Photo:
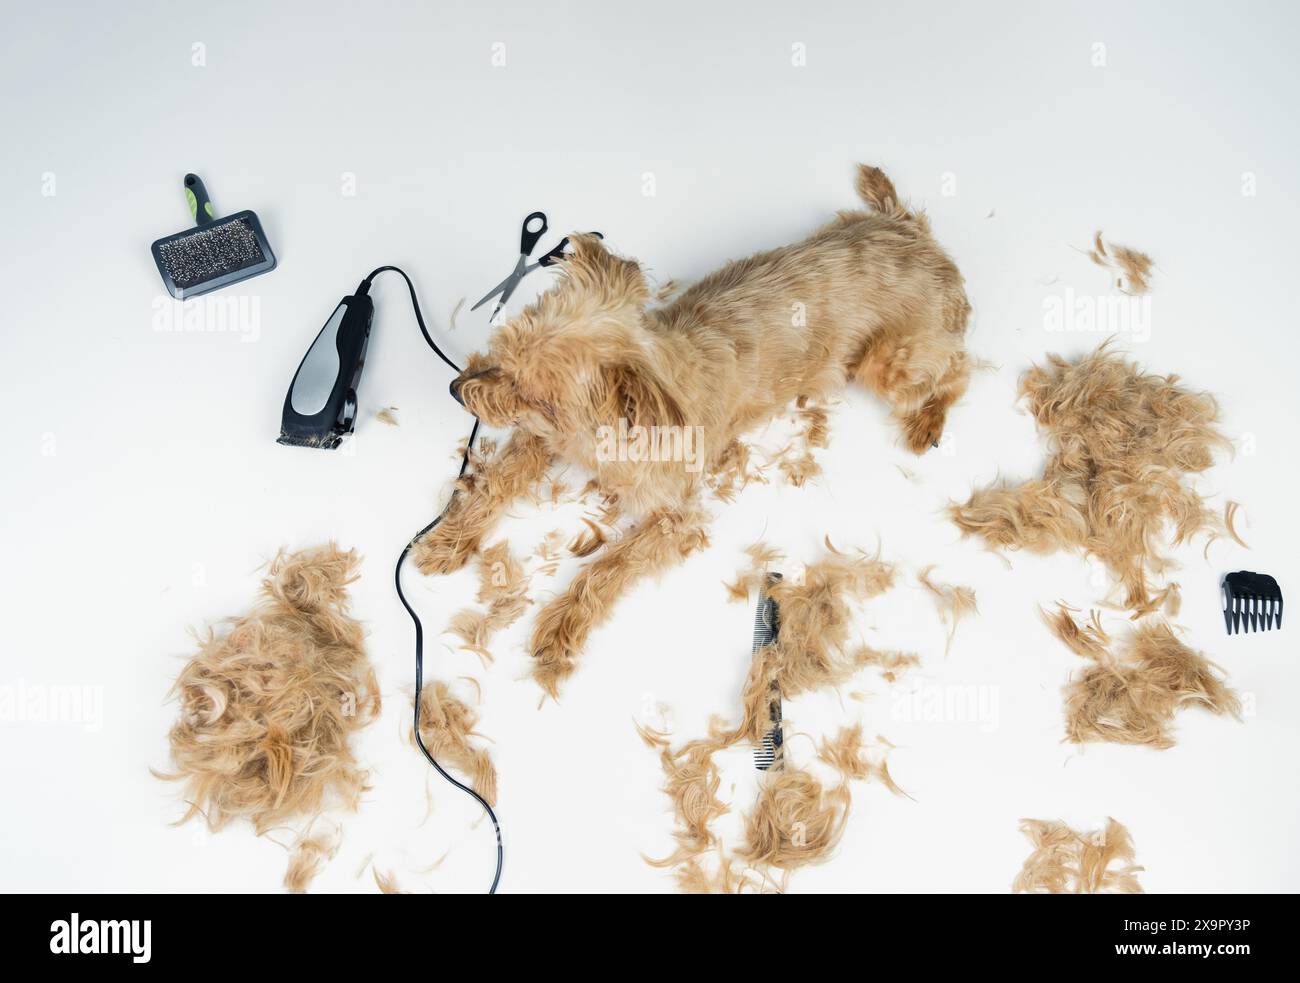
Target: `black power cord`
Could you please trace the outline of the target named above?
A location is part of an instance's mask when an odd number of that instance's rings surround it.
[[[455,778],[442,767],[424,744],[420,732],[420,707],[423,682],[423,629],[421,621],[403,592],[401,578],[404,562],[416,542],[440,523],[455,502],[459,490],[453,490],[451,497],[441,513],[414,535],[402,550],[395,567],[394,580],[398,597],[413,622],[415,630],[415,664],[414,733],[417,746],[431,765],[445,780],[477,801],[493,824],[497,847],[496,869],[488,894],[495,894],[500,880],[503,864],[503,844],[500,825],[492,806],[474,789]],[[413,283],[405,272],[394,266],[382,266],[366,277],[363,286],[367,291],[372,280],[380,273],[390,271],[398,273],[406,282],[417,322],[427,344],[442,361],[459,375],[460,370],[432,339],[422,315]],[[458,479],[465,474],[480,421],[475,418],[458,473]]]

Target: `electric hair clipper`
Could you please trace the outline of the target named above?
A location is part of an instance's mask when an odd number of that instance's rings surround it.
[[[344,297],[319,333],[297,369],[283,405],[281,430],[278,443],[287,445],[334,449],[353,431],[358,406],[357,389],[364,364],[374,309],[368,281],[362,283],[354,294]]]

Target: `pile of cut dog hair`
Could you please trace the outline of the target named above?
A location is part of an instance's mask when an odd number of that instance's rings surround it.
[[[1048,444],[1049,454],[1042,476],[1014,485],[1003,483],[976,490],[965,503],[952,506],[950,516],[963,533],[980,536],[994,549],[1079,553],[1098,560],[1115,578],[1118,596],[1102,602],[1128,610],[1136,624],[1116,650],[1096,611],[1081,625],[1066,604],[1043,617],[1057,638],[1090,663],[1065,689],[1066,735],[1070,742],[1108,741],[1163,749],[1174,745],[1170,724],[1176,711],[1195,704],[1218,714],[1239,715],[1239,700],[1223,683],[1215,665],[1182,642],[1162,615],[1177,616],[1180,593],[1176,582],[1153,588],[1152,578],[1164,577],[1173,566],[1162,547],[1169,533],[1175,546],[1199,534],[1228,536],[1244,546],[1234,527],[1235,503],[1229,502],[1222,517],[1212,511],[1190,480],[1213,465],[1215,451],[1231,446],[1217,427],[1218,405],[1211,395],[1181,387],[1178,377],[1148,374],[1104,345],[1073,361],[1050,354],[1045,365],[1031,367],[1021,378],[1019,390]]]
[[[290,554],[281,552],[270,562],[258,602],[248,614],[230,621],[220,634],[209,628],[172,690],[180,704],[180,715],[169,736],[173,771],[158,777],[183,782],[188,808],[180,823],[201,815],[213,832],[245,819],[259,836],[282,826],[294,832],[296,842],[285,879],[286,888],[299,893],[338,846],[338,833],[313,831],[313,825],[329,811],[355,811],[368,782],[368,772],[356,761],[351,738],[378,716],[381,701],[376,677],[365,651],[363,627],[348,614],[348,585],[357,580],[358,555],[329,544]]]
[[[364,628],[349,615],[348,586],[358,578],[359,556],[330,544],[275,556],[262,583],[260,601],[244,616],[230,620],[220,633],[209,628],[172,689],[180,704],[180,716],[169,735],[173,770],[158,777],[183,782],[188,809],[178,824],[200,815],[215,832],[240,819],[249,821],[257,835],[288,828],[294,840],[283,886],[292,893],[304,893],[312,879],[337,852],[343,828],[327,819],[331,814],[355,811],[368,785],[368,771],[357,762],[351,738],[377,718],[380,710],[379,684],[364,648]],[[495,804],[496,772],[488,753],[476,740],[477,713],[441,680],[430,680],[420,695],[420,736],[434,757],[464,773],[480,796]],[[513,577],[517,570],[506,554],[488,549],[484,567],[496,570],[501,562]],[[386,894],[398,890],[393,876],[374,871],[375,882]],[[503,604],[494,604],[489,615],[501,619]]]
[[[743,842],[729,850],[714,829],[714,822],[729,810],[719,796],[721,777],[715,754],[742,743],[760,744],[771,725],[769,709],[774,690],[784,699],[846,683],[860,669],[871,666],[886,670],[916,663],[913,654],[880,651],[851,641],[852,604],[876,596],[895,584],[895,568],[875,554],[837,551],[828,541],[826,557],[805,567],[801,576],[769,582],[768,573],[781,554],[760,544],[748,550],[753,565],[727,587],[732,600],[745,600],[763,584],[780,611],[780,631],[772,645],[758,649],[741,692],[738,723],[730,724],[714,717],[708,735],[673,747],[668,734],[637,725],[644,742],[658,752],[675,818],[675,849],[665,857],[647,860],[654,866],[671,869],[680,890],[693,893],[783,893],[793,870],[827,860],[844,833],[851,803],[850,782],[874,780],[900,795],[884,760],[891,745],[882,738],[867,742],[861,724],[844,727],[817,745],[816,764],[833,777],[825,784],[811,768],[795,764],[783,740],[774,765],[763,774],[755,804],[743,817]]]
[[[1144,893],[1136,877],[1143,869],[1134,863],[1135,851],[1128,829],[1111,817],[1103,830],[1080,832],[1059,821],[1023,819],[1019,827],[1035,848],[1012,883],[1013,893],[1054,894]]]

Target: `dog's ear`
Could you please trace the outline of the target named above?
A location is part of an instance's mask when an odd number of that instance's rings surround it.
[[[623,364],[603,369],[609,400],[607,406],[612,416],[627,420],[630,426],[685,426],[685,415],[679,403],[649,369]]]
[[[601,309],[612,311],[628,308],[640,310],[649,300],[649,287],[638,263],[615,255],[607,250],[599,237],[589,234],[576,234],[571,237],[572,250],[560,265],[569,282],[580,291],[594,299]]]

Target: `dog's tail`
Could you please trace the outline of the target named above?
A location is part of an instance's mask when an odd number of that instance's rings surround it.
[[[856,182],[856,190],[865,203],[879,213],[894,217],[914,220],[918,218],[902,204],[893,183],[880,168],[863,164],[859,166]]]

